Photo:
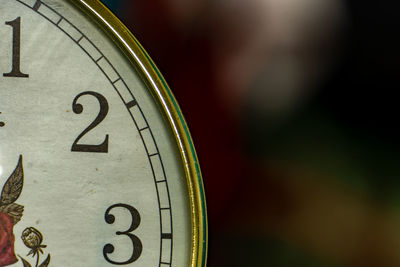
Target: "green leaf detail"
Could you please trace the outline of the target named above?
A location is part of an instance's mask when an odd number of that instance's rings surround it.
[[[44,261],[38,266],[41,267],[47,267],[49,265],[50,259],[50,255],[49,253],[45,261]]]
[[[4,213],[8,215],[13,219],[13,223],[14,225],[19,222],[23,214],[24,208],[23,206],[16,203],[11,203],[11,204],[0,206],[0,212]]]
[[[3,187],[2,192],[0,198],[0,206],[7,205],[8,205],[15,202],[21,194],[23,185],[23,172],[22,159],[22,155],[20,155],[18,163],[15,169],[8,179]]]
[[[23,258],[20,256],[19,256],[23,263],[24,267],[31,267],[31,264]]]

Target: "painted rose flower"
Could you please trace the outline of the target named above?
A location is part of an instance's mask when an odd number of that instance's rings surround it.
[[[4,213],[0,212],[0,267],[10,265],[18,261],[15,254],[14,249],[14,242],[15,238],[13,232],[13,219],[8,215]]]

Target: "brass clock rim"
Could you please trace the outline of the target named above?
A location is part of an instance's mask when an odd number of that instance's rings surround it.
[[[206,267],[208,230],[205,198],[204,189],[199,163],[193,142],[188,127],[178,104],[173,94],[164,78],[150,57],[134,36],[114,14],[98,0],[69,0],[98,23],[109,36],[113,39],[128,58],[131,63],[141,72],[143,78],[152,92],[155,99],[161,107],[170,124],[172,130],[180,153],[187,181],[189,194],[192,226],[191,263],[190,267]]]

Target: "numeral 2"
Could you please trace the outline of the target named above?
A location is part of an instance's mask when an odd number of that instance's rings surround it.
[[[27,78],[30,76],[27,74],[25,74],[21,72],[20,67],[20,58],[21,38],[20,39],[21,31],[21,18],[19,17],[15,19],[16,20],[6,22],[5,24],[10,26],[13,28],[12,57],[12,68],[11,72],[2,74],[5,77],[12,77]]]
[[[111,206],[106,210],[105,217],[105,221],[109,224],[113,224],[115,221],[115,215],[110,214],[111,210],[117,207],[125,208],[130,212],[132,220],[131,221],[131,225],[128,230],[124,231],[120,231],[116,232],[116,235],[124,235],[130,238],[132,243],[133,248],[131,257],[127,261],[121,262],[117,262],[110,259],[107,255],[114,252],[114,246],[111,244],[106,244],[103,249],[103,255],[106,260],[110,263],[116,265],[124,265],[129,264],[137,260],[140,256],[142,252],[142,243],[140,239],[136,236],[130,233],[135,230],[139,227],[141,220],[139,212],[133,207],[129,205],[125,204],[116,204]]]
[[[105,97],[97,92],[88,91],[78,94],[73,101],[72,107],[75,114],[81,114],[83,111],[83,106],[77,102],[80,97],[84,95],[90,95],[95,97],[98,101],[100,105],[100,109],[99,113],[94,121],[77,137],[72,146],[71,151],[78,152],[89,152],[108,153],[108,145],[109,137],[107,133],[104,141],[100,144],[96,145],[82,144],[78,144],[79,140],[90,131],[103,121],[107,115],[109,108],[108,103]]]

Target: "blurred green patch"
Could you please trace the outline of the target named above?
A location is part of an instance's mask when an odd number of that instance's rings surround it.
[[[227,266],[232,267],[242,267],[246,266],[257,267],[332,267],[340,267],[341,265],[336,264],[328,260],[311,255],[300,249],[276,240],[261,235],[257,236],[252,236],[243,234],[231,233],[227,233],[217,236],[212,236],[214,241],[211,253],[216,253],[217,250],[219,255],[210,255],[209,266],[218,266],[223,267]]]
[[[400,211],[400,163],[399,145],[378,136],[368,131],[355,127],[351,127],[336,120],[323,110],[310,108],[279,125],[274,121],[256,112],[249,112],[244,124],[246,129],[245,136],[247,153],[253,158],[285,162],[288,167],[298,168],[322,174],[317,179],[332,179],[346,184],[367,195],[381,204]],[[298,177],[304,177],[301,172]]]
[[[102,1],[109,9],[115,13],[117,13],[119,12],[122,5],[122,4],[127,1],[119,0],[102,0]]]

